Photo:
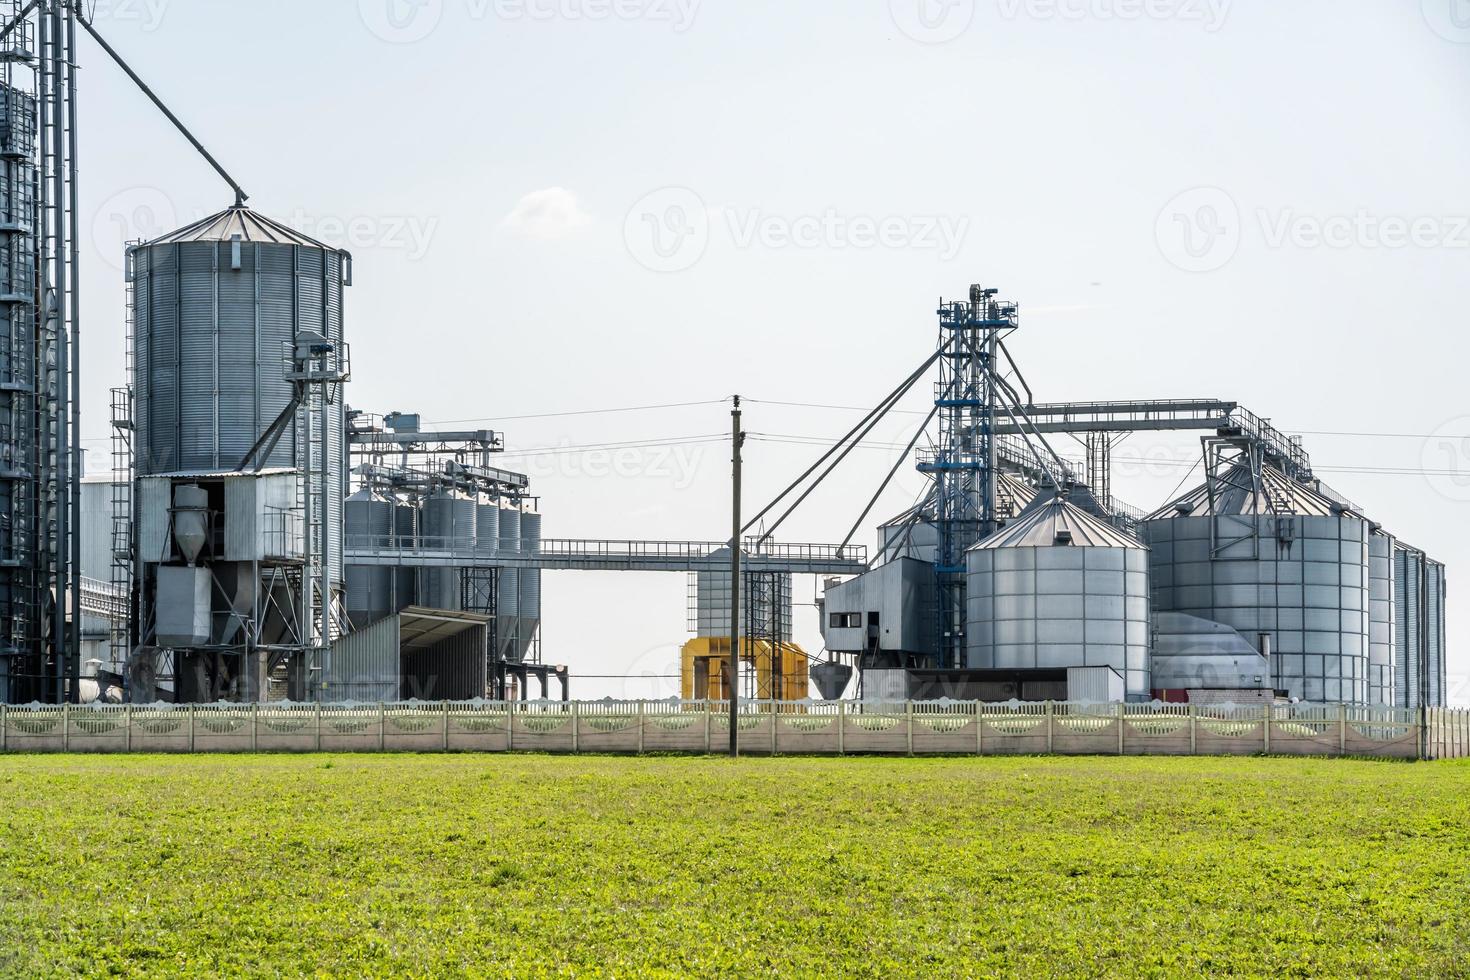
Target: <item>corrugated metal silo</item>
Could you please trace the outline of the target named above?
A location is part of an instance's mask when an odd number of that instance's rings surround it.
[[[1394,653],[1395,613],[1393,557],[1395,546],[1394,538],[1380,530],[1371,533],[1369,539],[1369,669],[1368,699],[1370,704],[1390,706],[1394,705]]]
[[[422,544],[427,549],[473,550],[476,546],[477,509],[475,499],[455,490],[441,487],[436,489],[424,502],[420,519]],[[427,567],[421,570],[421,601],[432,608],[458,610],[462,605],[461,570],[453,567]]]
[[[519,641],[520,631],[520,570],[512,568],[501,568],[498,577],[496,611],[496,642],[501,658],[511,661],[519,661],[522,648]],[[512,502],[501,508],[499,518],[499,547],[501,552],[511,554],[520,550],[521,514],[518,502]]]
[[[233,207],[129,250],[128,272],[133,284],[135,379],[135,465],[138,476],[235,470],[257,439],[290,403],[289,354],[298,332],[315,332],[339,341],[343,333],[343,292],[349,276],[350,256],[243,207]],[[341,527],[344,474],[345,401],[339,398],[329,411],[328,497],[332,527]],[[301,469],[308,463],[303,428],[289,428],[264,465]],[[330,563],[334,580],[341,581],[341,549],[334,541]]]
[[[362,628],[395,612],[397,571],[388,566],[349,565],[345,574],[345,606],[355,628]],[[395,506],[392,500],[365,488],[353,494],[343,502],[344,531],[355,547],[384,547],[390,544],[395,515]]]
[[[1154,609],[1196,616],[1232,627],[1259,644],[1262,635],[1269,638],[1274,687],[1306,701],[1366,703],[1369,697],[1369,524],[1360,514],[1267,466],[1258,491],[1244,466],[1227,471],[1211,488],[1204,484],[1151,515],[1139,528],[1149,547]]]
[[[524,569],[519,572],[518,647],[521,660],[525,658],[535,637],[541,615],[541,571],[537,569]],[[526,511],[520,517],[521,529],[520,540],[522,553],[534,554],[540,551],[542,516],[538,512]]]
[[[1127,697],[1141,700],[1149,695],[1149,596],[1147,551],[1141,542],[1058,497],[1049,504],[1033,510],[967,551],[967,661],[971,669],[1055,669],[1087,666],[1110,667],[1124,678]]]

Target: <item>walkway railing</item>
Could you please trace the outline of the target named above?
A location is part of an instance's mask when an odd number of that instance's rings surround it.
[[[741,751],[752,754],[991,754],[1232,755],[1270,754],[1441,759],[1470,757],[1470,709],[1411,710],[1333,705],[1216,705],[938,702],[880,704],[844,702],[743,702],[738,721]],[[373,751],[722,752],[729,743],[728,705],[721,702],[498,702],[478,701],[350,704],[0,706],[0,752],[369,752]]]

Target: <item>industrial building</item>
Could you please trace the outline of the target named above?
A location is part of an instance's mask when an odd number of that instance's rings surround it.
[[[773,503],[723,541],[563,540],[544,536],[542,508],[528,477],[496,465],[501,432],[428,430],[416,414],[350,408],[352,256],[249,208],[245,192],[110,46],[75,1],[0,2],[0,308],[6,327],[0,350],[0,702],[231,702],[570,697],[567,670],[542,660],[542,572],[554,569],[688,574],[690,633],[679,664],[683,698],[792,700],[857,692],[867,699],[1298,700],[1417,708],[1445,703],[1445,568],[1316,478],[1304,446],[1236,403],[1209,399],[1038,404],[1006,346],[1020,310],[982,286],[937,308],[939,340],[929,358]],[[235,193],[230,207],[126,248],[126,383],[112,391],[112,473],[83,482],[79,432],[76,39],[88,35],[165,113]],[[812,476],[820,483],[909,390],[933,383],[933,410],[840,545],[779,543],[773,535],[811,489],[768,522],[766,518]],[[1112,496],[1111,447],[1128,432],[1201,431],[1203,483],[1148,514]],[[928,491],[906,512],[880,524],[874,557],[851,540],[912,451]],[[820,655],[793,641],[793,575],[822,576]],[[1047,439],[1063,433],[1086,444],[1085,467],[1060,458]]]
[[[1090,699],[1101,693],[1131,700],[1295,700],[1412,708],[1445,704],[1445,567],[1401,540],[1315,476],[1303,445],[1235,403],[1208,399],[1034,404],[1003,342],[1019,325],[1019,308],[976,285],[965,302],[941,304],[935,410],[941,426],[936,444],[918,463],[932,482],[922,504],[879,528],[875,566],[857,578],[828,580],[821,605],[832,697],[845,688],[855,669],[867,698]],[[1203,483],[1147,515],[1116,501],[1111,494],[1111,447],[1127,432],[1202,430]],[[1047,435],[1076,435],[1088,448],[1082,473],[1051,450]]]

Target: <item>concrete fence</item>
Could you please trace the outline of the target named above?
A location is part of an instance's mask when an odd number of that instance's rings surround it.
[[[933,754],[1226,755],[1275,754],[1439,759],[1470,755],[1470,711],[1459,709],[1412,710],[1334,705],[1219,705],[939,702],[881,704],[840,702],[754,702],[742,704],[738,722],[740,751],[752,754]],[[0,706],[0,752],[443,752],[723,752],[729,741],[728,703],[718,702],[471,702],[350,704]]]

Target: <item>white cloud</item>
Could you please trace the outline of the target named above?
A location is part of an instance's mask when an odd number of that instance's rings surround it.
[[[574,193],[562,187],[552,187],[530,192],[521,197],[502,221],[501,227],[527,238],[549,241],[565,237],[580,228],[589,225],[594,219],[583,210]]]

